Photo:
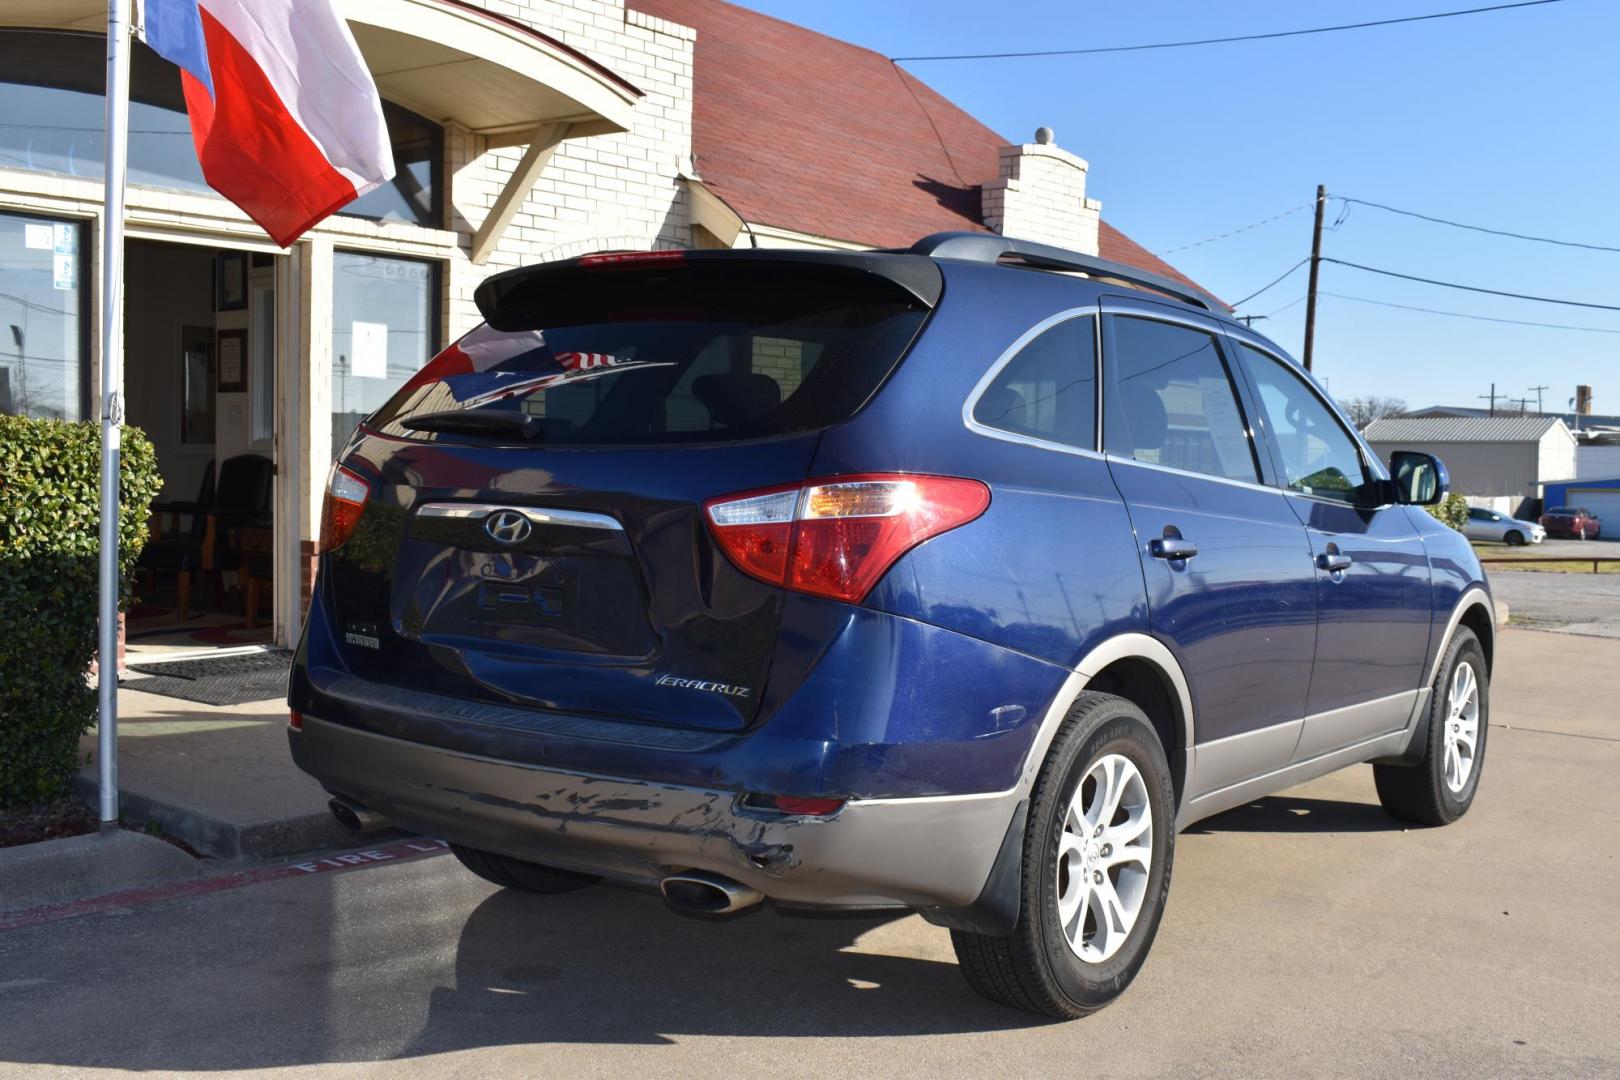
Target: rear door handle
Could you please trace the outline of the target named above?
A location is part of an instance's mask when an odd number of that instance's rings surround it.
[[[1196,544],[1183,538],[1163,537],[1152,539],[1148,545],[1150,554],[1156,558],[1168,560],[1185,560],[1197,555],[1198,551]]]
[[[1341,573],[1346,571],[1354,564],[1351,556],[1336,552],[1319,554],[1316,558],[1316,564],[1319,569],[1333,573]]]

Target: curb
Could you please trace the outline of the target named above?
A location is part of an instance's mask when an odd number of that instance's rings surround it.
[[[136,887],[201,878],[205,866],[174,846],[151,836],[115,828],[102,832],[0,849],[0,912],[68,902]]]
[[[214,859],[235,862],[262,862],[306,853],[354,846],[358,837],[341,827],[322,804],[307,814],[243,823],[210,816],[189,808],[126,789],[119,792],[121,812],[134,820],[160,826],[164,831]],[[94,808],[98,803],[97,780],[80,775],[74,779],[76,797]],[[371,842],[383,842],[406,835],[393,829],[365,837]]]

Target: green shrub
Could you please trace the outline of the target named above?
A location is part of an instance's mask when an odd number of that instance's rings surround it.
[[[1455,492],[1450,493],[1438,504],[1425,507],[1431,515],[1447,526],[1460,532],[1464,530],[1468,520],[1469,504],[1464,496]]]
[[[96,650],[98,581],[100,445],[99,424],[0,416],[0,805],[41,801],[64,794],[75,771],[79,736],[94,722],[96,698],[86,674]],[[120,534],[121,567],[125,581],[146,538],[150,502],[161,486],[152,445],[138,428],[123,428]]]

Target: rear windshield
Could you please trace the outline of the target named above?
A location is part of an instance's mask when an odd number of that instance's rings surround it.
[[[414,438],[572,446],[695,443],[767,438],[822,428],[847,418],[865,403],[903,355],[927,315],[927,307],[883,278],[809,264],[794,269],[792,278],[751,270],[745,259],[633,271],[616,270],[558,275],[559,289],[533,289],[517,319],[526,329],[499,331],[483,325],[446,350],[370,419],[370,426],[386,434]],[[454,414],[471,410],[532,417],[518,435],[512,423],[479,426],[477,417],[463,422]]]

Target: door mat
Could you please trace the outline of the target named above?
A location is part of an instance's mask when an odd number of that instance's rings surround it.
[[[128,670],[137,675],[122,683],[123,688],[211,705],[224,706],[281,698],[286,694],[292,654],[284,650],[211,658],[133,665]]]

